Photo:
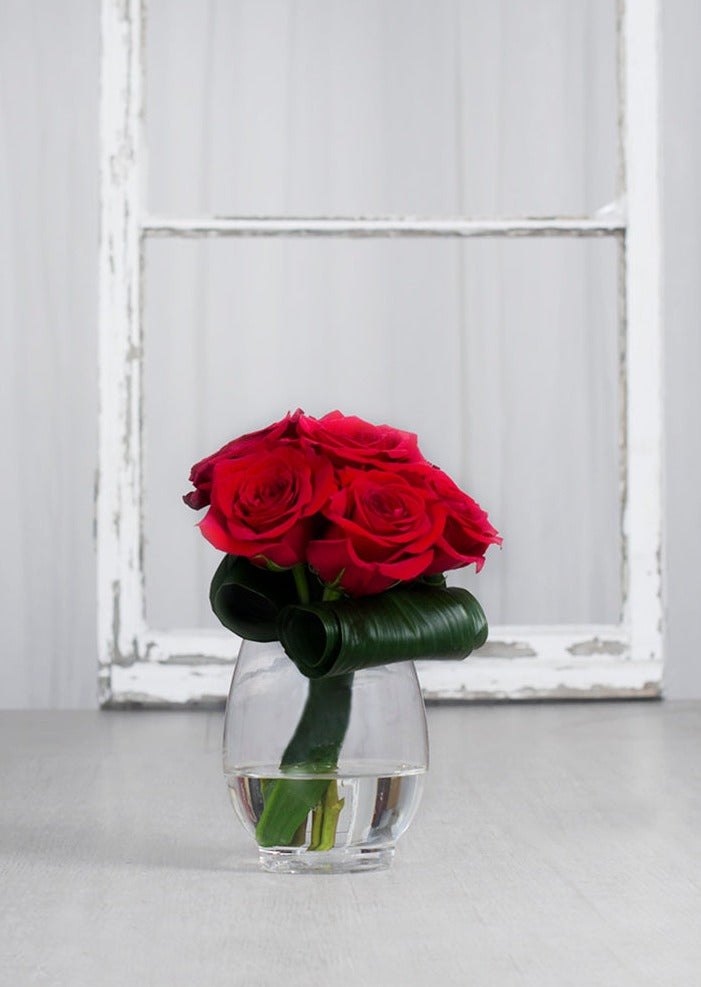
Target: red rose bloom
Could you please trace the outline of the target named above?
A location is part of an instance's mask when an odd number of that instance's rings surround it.
[[[338,584],[353,597],[380,593],[399,581],[409,581],[427,572],[434,560],[433,548],[445,525],[445,512],[432,488],[426,485],[413,484],[394,471],[347,467],[339,472],[340,488],[331,498],[323,513],[330,523],[322,538],[311,540],[307,549],[307,560],[326,584]]]
[[[286,439],[294,439],[297,435],[297,424],[302,413],[298,409],[293,415],[289,413],[280,421],[260,430],[242,435],[227,444],[218,451],[194,465],[191,470],[189,480],[197,489],[183,496],[184,502],[193,509],[198,510],[210,504],[213,471],[218,462],[235,459],[271,448],[277,443]]]
[[[211,507],[199,526],[205,538],[222,551],[262,562],[268,560],[281,567],[290,567],[304,561],[306,545],[313,533],[313,516],[319,512],[335,489],[333,469],[328,461],[287,441],[267,451],[256,450],[255,454],[233,459],[222,459],[214,464],[211,475]]]
[[[490,544],[502,545],[502,539],[489,521],[488,516],[476,502],[459,488],[443,471],[436,467],[410,467],[411,471],[434,489],[446,512],[445,528],[435,547],[434,558],[426,573],[433,574],[466,566],[475,562],[476,572],[480,571],[484,564],[484,556]]]
[[[374,467],[395,463],[424,462],[419,450],[416,435],[393,428],[387,425],[375,425],[354,416],[345,416],[336,410],[318,420],[305,416],[300,417],[298,424],[300,438],[327,456],[339,467],[356,464]]]

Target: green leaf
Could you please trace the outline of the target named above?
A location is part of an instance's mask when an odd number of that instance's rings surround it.
[[[281,764],[283,769],[317,773],[335,770],[340,749],[344,739],[350,716],[353,674],[348,674],[324,680],[310,680],[307,698],[303,712],[294,734],[283,754]]]
[[[352,692],[352,674],[323,680],[310,681],[307,699],[301,718],[281,760],[281,770],[292,773],[331,773],[336,769],[339,754],[346,732],[350,716]],[[256,829],[256,839],[260,846],[288,846],[311,810],[321,801],[330,783],[329,778],[283,778],[275,780],[265,788],[265,805]]]
[[[279,572],[260,567],[239,556],[225,555],[215,573],[210,586],[210,601],[213,611],[224,626],[245,639],[261,642],[278,640],[277,617],[282,608],[298,599],[293,576],[289,570]]]
[[[296,780],[278,779],[270,788],[261,817],[256,828],[256,839],[259,845],[264,847],[281,846],[291,846],[296,833],[311,811],[322,799],[329,785],[329,779],[300,779]]]
[[[454,587],[426,586],[413,583],[372,596],[306,605],[290,605],[281,612],[278,623],[280,639],[287,653],[303,674],[312,679],[346,674],[364,668],[411,659],[462,659],[486,642],[488,630],[486,618],[478,601],[466,590]]]

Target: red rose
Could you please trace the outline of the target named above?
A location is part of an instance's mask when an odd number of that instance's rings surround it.
[[[222,459],[214,464],[211,476],[211,507],[199,526],[205,538],[217,548],[225,552],[258,561],[268,560],[281,567],[290,567],[304,560],[306,545],[313,533],[313,516],[319,512],[335,489],[333,469],[329,461],[288,441],[266,451],[257,450],[255,454],[233,459]]]
[[[415,579],[426,572],[434,560],[433,547],[444,528],[445,512],[433,490],[427,485],[413,484],[396,472],[378,469],[364,470],[348,466],[339,473],[340,489],[332,496],[322,513],[331,523],[322,538],[309,541],[306,558],[325,583],[332,584],[336,582],[353,597],[383,592],[397,582]]]
[[[396,463],[424,462],[418,447],[416,435],[393,428],[387,425],[375,425],[354,416],[344,416],[337,409],[318,419],[302,416],[298,424],[300,438],[307,441],[314,448],[328,456],[338,466],[356,464],[368,466]]]
[[[426,574],[438,573],[475,563],[477,573],[483,567],[486,550],[492,544],[501,545],[502,539],[489,521],[488,516],[476,502],[464,492],[439,468],[430,466],[424,468],[420,466],[407,469],[433,488],[446,512],[446,518],[444,530],[435,547],[434,559]]]
[[[280,421],[260,430],[240,436],[227,444],[218,451],[194,465],[191,470],[189,480],[197,489],[183,496],[184,502],[193,509],[198,510],[210,504],[212,476],[215,465],[221,461],[236,459],[249,454],[271,448],[281,440],[295,438],[297,434],[297,424],[302,413],[298,409],[293,415],[289,413]]]

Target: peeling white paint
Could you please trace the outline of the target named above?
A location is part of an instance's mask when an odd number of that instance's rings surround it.
[[[620,5],[619,26],[622,36],[620,123],[621,159],[618,198],[589,217],[486,218],[364,217],[353,218],[145,217],[141,195],[145,150],[143,138],[143,9],[139,0],[102,0],[100,320],[100,477],[97,511],[100,702],[169,705],[216,702],[225,697],[239,641],[232,635],[201,630],[161,632],[147,628],[144,608],[142,432],[142,249],[145,236],[208,237],[215,236],[419,237],[614,236],[620,244],[621,356],[621,466],[623,611],[620,626],[494,628],[488,645],[468,662],[418,662],[421,683],[428,698],[463,699],[529,699],[659,695],[662,665],[661,500],[661,361],[658,136],[658,0],[639,0]]]
[[[199,666],[196,671],[179,664],[174,665],[146,662],[140,662],[128,667],[114,667],[112,674],[112,693],[110,705],[133,704],[162,705],[203,704],[213,701],[223,702],[228,692],[234,665],[215,664]]]
[[[577,236],[608,236],[624,230],[626,225],[622,209],[615,205],[605,214],[592,217],[554,217],[495,219],[392,217],[325,218],[321,217],[292,218],[270,217],[221,217],[178,219],[150,217],[143,222],[144,234],[150,236],[209,237],[226,236],[276,236],[389,237],[400,236],[421,237],[462,237]]]
[[[623,19],[625,54],[622,78],[624,89],[623,143],[625,150],[625,183],[628,214],[625,241],[626,339],[627,386],[625,408],[628,464],[623,515],[624,552],[628,581],[623,618],[631,633],[631,652],[635,658],[659,660],[662,655],[662,629],[663,607],[661,564],[662,524],[662,422],[661,235],[659,153],[659,0],[637,0],[624,4]]]
[[[144,627],[143,574],[140,562],[142,481],[141,458],[141,361],[130,357],[141,350],[141,332],[140,293],[140,116],[142,100],[142,70],[140,60],[140,3],[136,0],[102,0],[101,114],[100,119],[101,153],[100,296],[99,323],[99,386],[100,486],[97,506],[98,638],[102,698],[110,694],[109,667],[134,652],[134,642]]]
[[[624,642],[605,640],[596,637],[590,640],[575,643],[567,648],[567,652],[572,655],[581,656],[605,654],[607,655],[624,654],[628,650]]]
[[[469,699],[473,700],[496,699],[527,700],[549,699],[657,697],[660,693],[661,662],[645,662],[600,657],[579,660],[495,659],[483,663],[472,659],[457,663],[417,662],[417,670],[424,695],[428,699]]]
[[[661,662],[642,662],[599,656],[580,660],[496,659],[481,661],[475,658],[454,662],[417,662],[417,671],[425,699],[462,700],[517,700],[657,697],[660,693]],[[117,666],[113,669],[110,705],[137,704],[160,706],[223,703],[228,693],[234,664],[210,663],[191,668],[178,664],[139,662],[127,668]]]

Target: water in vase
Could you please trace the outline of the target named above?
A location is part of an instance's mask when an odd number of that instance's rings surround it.
[[[314,786],[311,790],[319,793],[319,803],[302,821],[285,846],[261,848],[261,862],[269,869],[349,870],[381,868],[389,863],[397,840],[409,826],[420,800],[425,773],[423,769],[399,768],[379,765],[368,774],[368,764],[364,763],[361,770],[345,764],[343,773],[285,775],[277,768],[250,770],[227,776],[232,803],[245,828],[253,838],[276,779],[302,786]]]

